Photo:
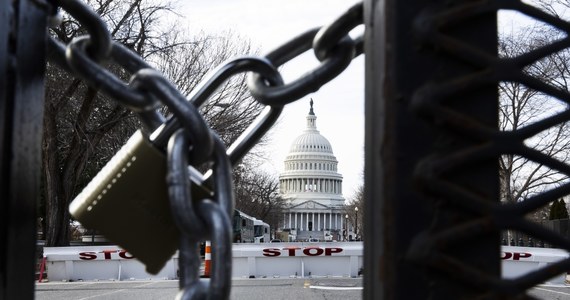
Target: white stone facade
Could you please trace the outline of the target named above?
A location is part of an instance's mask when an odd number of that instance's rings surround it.
[[[284,163],[285,169],[279,176],[281,196],[286,200],[288,206],[282,220],[281,225],[282,230],[289,231],[298,240],[305,240],[309,238],[315,238],[321,240],[331,239],[342,240],[342,230],[346,228],[343,211],[345,199],[342,195],[342,175],[337,172],[338,161],[334,155],[331,145],[327,139],[318,132],[316,125],[316,116],[313,110],[313,102],[311,99],[311,108],[306,118],[307,126],[303,133],[294,140]]]

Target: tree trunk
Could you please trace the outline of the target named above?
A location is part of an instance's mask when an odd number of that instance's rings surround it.
[[[67,207],[75,195],[75,191],[79,177],[91,152],[90,147],[85,147],[85,143],[81,138],[76,135],[73,136],[69,152],[65,160],[66,162],[65,166],[60,169],[60,158],[57,146],[57,128],[56,124],[57,110],[56,106],[50,105],[46,110],[44,121],[45,132],[44,137],[44,158],[43,162],[45,177],[46,212],[46,246],[65,246],[69,245],[70,239],[69,222],[70,224],[70,214]],[[79,114],[76,123],[79,132],[86,132],[87,117],[93,105],[97,93],[94,89],[88,88]]]
[[[67,225],[62,226],[63,218],[63,210],[66,210],[61,197],[61,185],[60,174],[58,170],[59,160],[57,149],[57,143],[56,112],[53,106],[46,105],[44,118],[44,122],[43,157],[42,161],[44,174],[44,192],[46,203],[46,223],[45,230],[46,246],[64,246],[70,244],[66,234],[67,230]]]

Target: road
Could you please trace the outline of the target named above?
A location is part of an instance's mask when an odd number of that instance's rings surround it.
[[[333,300],[362,299],[362,278],[327,278],[293,279],[267,278],[265,279],[234,279],[232,283],[231,295],[230,299],[264,300],[269,299],[320,299]],[[137,300],[174,299],[178,291],[178,281],[171,280],[165,281],[155,280],[151,281],[104,281],[82,282],[52,282],[36,284],[36,291],[35,298],[39,300],[77,300],[98,299]]]
[[[528,292],[528,294],[537,298],[537,299],[552,300],[570,300],[570,286],[550,285],[540,285],[535,287]]]
[[[362,299],[362,278],[322,278],[300,279],[285,279],[269,278],[267,279],[233,279],[230,299],[240,300],[293,299],[316,299],[335,300]],[[178,291],[178,281],[172,280],[163,280],[141,281],[102,281],[80,282],[56,282],[40,283],[36,285],[36,300],[85,300],[89,299],[98,300],[104,299],[131,300],[154,300],[159,299],[170,300],[174,299]],[[530,290],[528,294],[538,299],[553,300],[570,300],[570,286],[540,285]]]

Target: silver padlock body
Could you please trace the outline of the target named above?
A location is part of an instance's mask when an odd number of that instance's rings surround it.
[[[106,238],[120,246],[145,264],[147,272],[154,274],[158,273],[177,250],[179,241],[179,232],[174,223],[170,210],[168,192],[166,182],[166,160],[165,155],[156,149],[138,130],[71,203],[69,209],[72,216],[87,228],[100,231]]]

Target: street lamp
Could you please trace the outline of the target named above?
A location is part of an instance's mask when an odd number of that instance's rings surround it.
[[[348,239],[348,234],[349,230],[348,219],[348,214],[346,214],[345,217],[346,222],[345,223],[345,232],[344,237],[346,242]]]
[[[355,240],[357,239],[358,235],[358,207],[355,207]]]

